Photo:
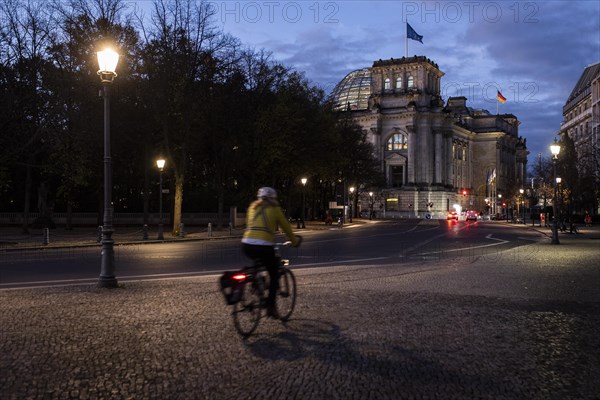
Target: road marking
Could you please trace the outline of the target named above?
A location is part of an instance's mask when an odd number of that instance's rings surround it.
[[[17,282],[5,284],[0,284],[0,291],[19,290],[29,289],[48,288],[78,286],[96,283],[98,278],[82,278],[80,279],[57,280],[41,281]],[[120,276],[116,279],[121,282],[131,282],[151,280],[170,279],[179,279],[200,276],[205,276],[216,275],[216,277],[227,270],[211,270],[209,271],[202,271],[175,273],[155,274],[142,275]],[[392,257],[376,257],[374,258],[369,258],[345,260],[332,260],[328,262],[293,264],[293,268],[302,267],[306,267],[324,265],[336,266],[336,264],[342,264],[390,259]]]
[[[62,287],[77,286],[87,284],[92,284],[98,281],[98,278],[82,278],[80,279],[52,280],[44,281],[15,282],[6,284],[0,284],[0,291],[8,290],[40,288]],[[170,279],[185,277],[201,276],[213,274],[220,274],[226,270],[211,270],[209,271],[201,271],[174,273],[156,274],[123,276],[118,276],[116,280],[130,282],[147,280],[157,278]],[[14,287],[6,287],[12,285],[19,285]]]
[[[484,245],[464,247],[465,248],[458,248],[454,249],[437,251],[433,252],[421,253],[413,255],[411,256],[419,256],[433,254],[445,253],[462,251],[488,247],[501,245],[509,242],[509,241],[492,237],[492,234],[487,234],[486,239],[498,241],[498,243],[493,243]]]

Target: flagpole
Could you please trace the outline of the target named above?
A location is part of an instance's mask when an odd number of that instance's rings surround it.
[[[405,32],[405,36],[406,44],[405,48],[406,54],[406,58],[408,58],[408,23],[406,20]]]

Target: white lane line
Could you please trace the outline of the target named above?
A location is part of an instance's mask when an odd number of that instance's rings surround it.
[[[432,252],[420,253],[412,256],[418,256],[443,253],[456,252],[488,247],[501,245],[509,242],[509,241],[492,237],[492,234],[487,234],[486,239],[498,241],[498,243],[486,244],[487,245],[471,246],[467,247],[444,250]]]
[[[55,280],[20,282],[8,283],[0,284],[0,291],[39,288],[66,287],[90,284],[97,282],[98,278],[83,278],[81,279]],[[118,281],[126,281],[128,282],[150,280],[171,279],[176,279],[199,276],[214,275],[218,275],[227,270],[216,270],[176,273],[154,274],[143,275],[117,276]],[[374,258],[369,258],[345,260],[332,260],[328,262],[293,264],[293,268],[300,267],[307,267],[325,265],[336,266],[336,264],[343,264],[391,259],[388,257],[376,257]]]

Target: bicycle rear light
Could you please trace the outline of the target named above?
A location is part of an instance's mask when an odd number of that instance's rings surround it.
[[[247,277],[246,274],[242,273],[238,273],[234,275],[233,274],[232,279],[238,281],[242,281],[246,280]]]

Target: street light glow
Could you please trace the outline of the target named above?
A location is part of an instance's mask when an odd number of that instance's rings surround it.
[[[158,167],[160,171],[162,171],[166,162],[166,160],[162,159],[157,159],[156,161],[157,167]]]
[[[307,182],[307,178],[301,178],[301,182],[303,186],[305,186]]]
[[[555,156],[555,159],[559,155],[561,148],[560,144],[555,140],[553,144],[550,147],[551,152],[554,158]]]
[[[110,74],[115,76],[117,76],[115,71],[119,58],[119,54],[113,50],[109,48],[98,52],[97,55],[99,67],[98,75],[106,74]]]

